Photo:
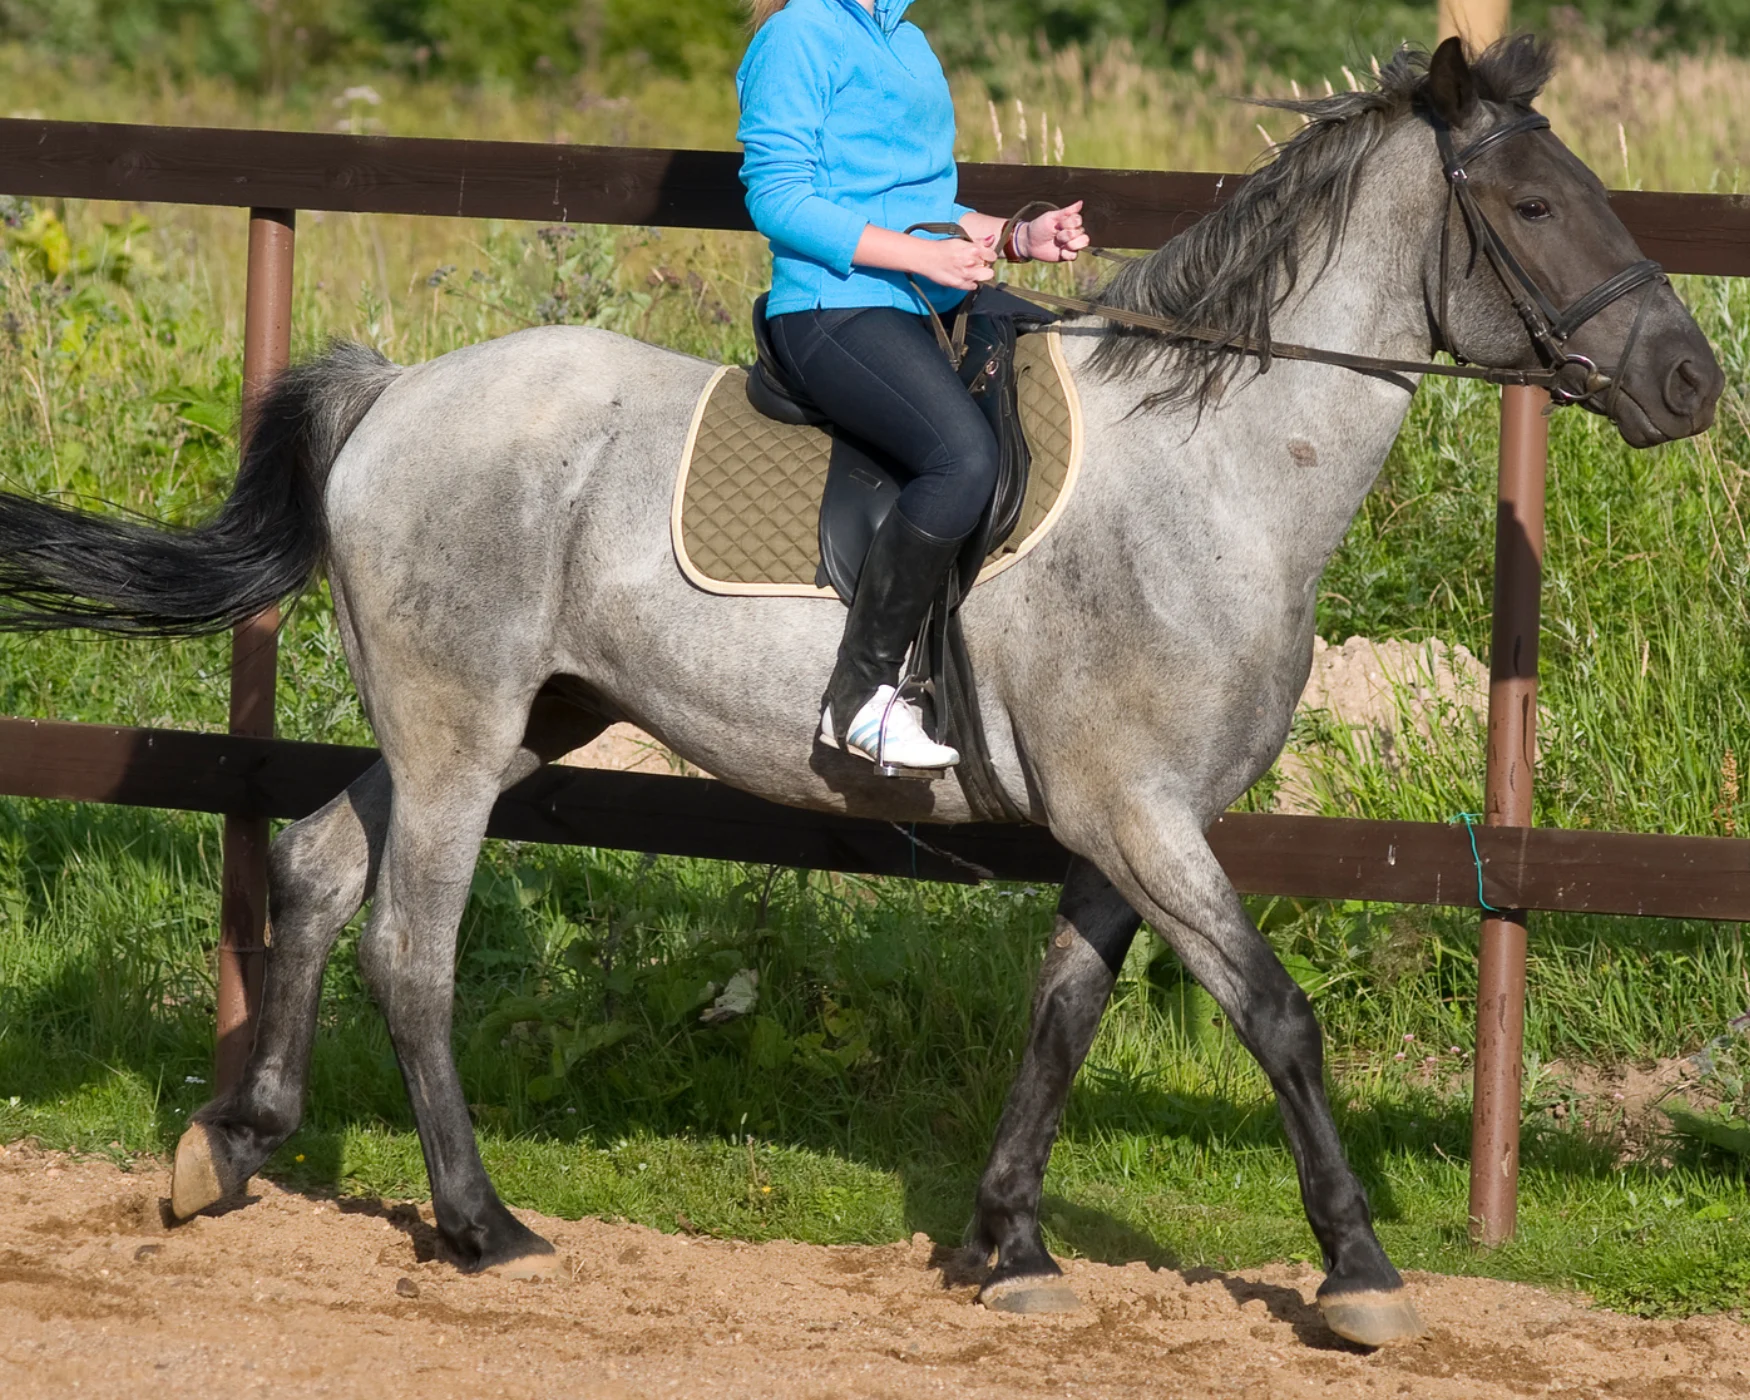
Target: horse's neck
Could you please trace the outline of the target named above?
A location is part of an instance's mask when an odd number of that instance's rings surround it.
[[[1208,532],[1239,531],[1263,543],[1286,576],[1311,582],[1340,541],[1390,449],[1410,402],[1409,382],[1279,359],[1265,375],[1241,374],[1244,381],[1199,418],[1191,411],[1130,413],[1148,390],[1147,375],[1111,381],[1089,374],[1089,422],[1110,442],[1116,475],[1134,475],[1133,488],[1118,491],[1124,528],[1150,536],[1208,537]],[[1407,175],[1366,181],[1357,194],[1342,245],[1328,269],[1273,316],[1272,335],[1278,341],[1394,358],[1427,359],[1429,348],[1422,281],[1425,241],[1440,193],[1437,166],[1425,172],[1416,152],[1388,164]],[[1304,252],[1302,266],[1317,267],[1317,249]]]
[[[1379,173],[1363,178],[1349,213],[1344,238],[1328,269],[1273,316],[1272,333],[1277,340],[1401,359],[1426,360],[1431,351],[1423,282],[1429,236],[1444,206],[1445,192],[1432,146],[1420,127],[1407,127],[1389,136],[1370,163]],[[1302,267],[1316,267],[1319,249],[1302,248]]]

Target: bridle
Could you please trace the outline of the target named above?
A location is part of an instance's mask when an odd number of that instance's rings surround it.
[[[1467,165],[1485,151],[1520,134],[1550,127],[1541,114],[1529,113],[1501,123],[1455,155],[1450,127],[1436,118],[1432,123],[1450,197],[1441,230],[1440,279],[1435,327],[1442,349],[1452,356],[1456,364],[1391,359],[1278,342],[1210,328],[1003,282],[1004,289],[1045,306],[1202,343],[1210,348],[1257,355],[1263,374],[1275,358],[1323,363],[1367,373],[1433,375],[1547,389],[1556,404],[1583,403],[1605,397],[1591,406],[1609,415],[1620,392],[1620,376],[1638,340],[1651,297],[1643,297],[1617,365],[1607,369],[1565,348],[1568,340],[1599,313],[1635,289],[1668,280],[1661,264],[1644,258],[1603,281],[1560,311],[1510,250],[1472,193]],[[1455,204],[1476,248],[1480,247],[1502,283],[1545,367],[1535,371],[1472,364],[1457,347],[1449,326],[1450,241]],[[1130,260],[1097,248],[1088,251],[1115,261]]]
[[[1576,403],[1607,392],[1605,412],[1614,407],[1622,371],[1638,339],[1650,299],[1643,296],[1617,367],[1607,373],[1587,357],[1568,352],[1566,342],[1583,326],[1630,291],[1667,279],[1661,264],[1643,258],[1601,282],[1560,311],[1515,256],[1482,209],[1470,185],[1467,165],[1483,152],[1522,133],[1549,129],[1549,119],[1532,111],[1500,124],[1455,155],[1451,128],[1442,121],[1434,121],[1437,148],[1449,190],[1449,208],[1441,230],[1439,303],[1435,321],[1441,345],[1460,365],[1469,363],[1457,345],[1448,321],[1451,206],[1455,204],[1470,233],[1474,252],[1479,246],[1495,270],[1551,377],[1548,388],[1555,403]]]

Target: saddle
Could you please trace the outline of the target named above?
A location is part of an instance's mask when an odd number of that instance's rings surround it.
[[[721,595],[841,600],[822,568],[819,516],[833,457],[863,449],[831,428],[769,417],[754,406],[747,389],[750,366],[724,365],[711,375],[698,395],[680,453],[671,501],[670,534],[675,562],[689,582],[704,592]],[[1030,458],[1019,522],[1007,539],[989,552],[978,575],[978,587],[1021,560],[1044,540],[1066,509],[1080,479],[1083,433],[1079,397],[1055,329],[1018,337],[1014,365],[1019,410]],[[796,420],[809,416],[795,410],[780,410]]]
[[[1056,317],[996,287],[976,293],[976,309],[961,317],[950,340],[937,320],[938,337],[959,375],[990,424],[999,447],[998,478],[992,498],[920,628],[902,684],[917,691],[926,710],[926,722],[939,739],[960,749],[961,761],[954,771],[974,814],[989,820],[1020,821],[1024,815],[1005,793],[992,768],[977,701],[975,681],[958,614],[959,604],[976,582],[987,557],[1010,539],[1021,519],[1029,481],[1031,456],[1020,413],[1015,359],[1019,334],[1054,322]],[[886,454],[833,427],[829,419],[783,375],[771,345],[761,296],[752,310],[757,359],[746,375],[747,401],[765,416],[790,425],[827,427],[834,438],[819,513],[817,586],[832,588],[847,605],[853,598],[868,547],[901,493],[900,475]]]
[[[819,512],[817,586],[832,588],[847,605],[853,596],[868,546],[900,494],[902,474],[883,452],[841,431],[799,390],[788,383],[772,349],[764,312],[766,298],[762,294],[752,309],[757,361],[747,371],[746,394],[751,406],[767,417],[786,424],[828,428],[834,440]],[[1051,324],[1057,317],[997,287],[978,292],[976,309],[964,318],[963,338],[954,347],[961,354],[958,373],[986,417],[999,446],[999,470],[992,501],[959,555],[953,595],[944,606],[951,613],[975,582],[987,556],[1007,542],[1019,524],[1029,482],[1031,456],[1020,413],[1015,358],[1019,333]]]

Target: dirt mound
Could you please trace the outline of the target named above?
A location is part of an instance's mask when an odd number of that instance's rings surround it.
[[[978,1308],[952,1254],[919,1235],[907,1245],[832,1248],[695,1239],[623,1224],[524,1217],[554,1241],[567,1261],[567,1282],[543,1285],[464,1278],[437,1259],[429,1209],[366,1199],[321,1200],[255,1181],[248,1205],[166,1230],[160,1215],[168,1177],[149,1162],[130,1172],[16,1148],[0,1149],[0,1367],[8,1397],[322,1395],[401,1400],[488,1396],[619,1397],[704,1394],[720,1397],[1131,1395],[1299,1397],[1561,1395],[1700,1400],[1743,1395],[1750,1386],[1750,1327],[1722,1317],[1661,1324],[1620,1317],[1528,1287],[1430,1275],[1409,1279],[1429,1332],[1422,1341],[1370,1355],[1346,1346],[1324,1329],[1311,1302],[1318,1273],[1293,1265],[1237,1274],[1071,1263],[1068,1275],[1086,1304],[1079,1314],[1020,1318]]]
[[[1401,766],[1400,750],[1410,733],[1425,744],[1450,731],[1456,722],[1465,721],[1479,733],[1486,724],[1488,669],[1462,645],[1431,639],[1421,642],[1353,637],[1337,646],[1315,636],[1312,666],[1298,706],[1301,713],[1322,712],[1329,725],[1347,733],[1340,745],[1361,762],[1382,764],[1392,774]],[[1292,813],[1315,813],[1323,809],[1329,778],[1322,774],[1331,757],[1316,738],[1305,751],[1306,736],[1291,743],[1278,762],[1281,782],[1276,795],[1275,810]],[[1462,743],[1472,737],[1461,723]]]
[[[1636,1064],[1601,1066],[1552,1060],[1541,1066],[1534,1082],[1528,1086],[1527,1098],[1555,1122],[1576,1125],[1596,1143],[1614,1147],[1620,1164],[1649,1159],[1669,1167],[1671,1158],[1665,1153],[1672,1139],[1672,1124],[1663,1111],[1668,1104],[1709,1110],[1719,1102],[1716,1085],[1710,1083],[1701,1069],[1708,1052],[1660,1059]]]
[[[586,745],[571,752],[558,761],[565,765],[665,775],[707,776],[640,729],[628,723],[616,723]]]

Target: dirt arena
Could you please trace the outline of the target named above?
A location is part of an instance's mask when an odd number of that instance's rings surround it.
[[[1368,1355],[1334,1339],[1311,1304],[1317,1272],[1289,1266],[1229,1275],[1072,1263],[1068,1274],[1087,1305],[1079,1314],[1025,1318],[980,1309],[949,1254],[924,1238],[880,1248],[759,1245],[665,1235],[642,1227],[524,1217],[554,1240],[567,1264],[568,1282],[535,1284],[464,1278],[436,1259],[429,1210],[365,1199],[319,1200],[255,1181],[247,1206],[167,1230],[161,1220],[168,1175],[146,1163],[132,1173],[15,1146],[0,1152],[0,1389],[7,1397],[140,1396],[529,1397],[909,1397],[938,1393],[962,1396],[1415,1397],[1419,1400],[1506,1395],[1694,1400],[1750,1394],[1750,1326],[1724,1317],[1655,1324],[1618,1316],[1528,1287],[1424,1275],[1409,1280],[1429,1333],[1422,1341]]]

